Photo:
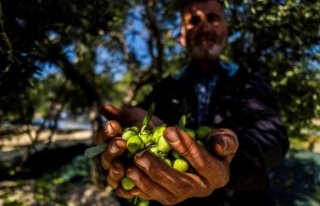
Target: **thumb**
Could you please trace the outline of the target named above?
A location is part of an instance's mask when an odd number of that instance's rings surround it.
[[[209,141],[210,141],[211,148],[214,154],[215,154],[226,159],[226,160],[229,165],[234,156],[238,148],[239,144],[237,136],[232,130],[228,129],[215,129],[212,133],[211,137]]]

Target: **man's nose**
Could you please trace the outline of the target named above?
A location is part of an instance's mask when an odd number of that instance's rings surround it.
[[[200,25],[199,30],[204,33],[211,33],[213,32],[213,28],[212,24],[211,24],[205,19],[203,20],[202,21]]]

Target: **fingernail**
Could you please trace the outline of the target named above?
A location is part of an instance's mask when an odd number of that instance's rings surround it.
[[[224,154],[227,150],[227,146],[228,146],[225,141],[221,135],[217,135],[213,137],[213,141],[214,139],[213,143],[217,145],[216,147],[217,151],[218,152],[222,154]]]
[[[119,146],[120,142],[116,141],[112,141],[112,143],[111,147],[110,152],[114,153],[118,153],[120,150]]]
[[[180,138],[176,132],[177,131],[171,130],[165,134],[165,136],[166,140],[167,140],[172,143],[179,141]]]
[[[112,169],[115,175],[116,174],[117,175],[121,173],[119,172],[116,164],[113,164],[112,167]]]
[[[224,139],[222,138],[224,137],[220,137],[219,141],[220,139],[220,142],[221,146],[222,144],[223,151],[224,153],[227,149],[227,145]]]
[[[227,151],[227,148],[228,146],[224,140],[223,141],[224,147],[224,151]]]
[[[136,181],[140,180],[140,177],[136,171],[131,169],[128,169],[127,172],[127,176],[132,179]]]
[[[110,136],[114,135],[115,132],[113,127],[111,123],[112,122],[108,122],[106,126],[106,133],[110,135]]]
[[[135,155],[135,158],[136,164],[143,168],[143,169],[148,170],[149,170],[150,166],[150,163],[148,159],[144,156],[145,152],[149,151],[148,150],[144,150]]]

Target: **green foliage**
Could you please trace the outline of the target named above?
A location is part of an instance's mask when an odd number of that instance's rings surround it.
[[[89,112],[93,106],[99,107],[105,102],[134,105],[141,100],[152,88],[152,84],[163,78],[176,73],[185,63],[186,58],[177,40],[180,25],[179,12],[180,1],[167,0],[163,1],[83,1],[74,0],[70,1],[24,1],[1,1],[1,13],[0,82],[0,108],[1,119],[21,119],[26,116],[30,117],[41,107],[43,111],[46,103],[50,97],[63,104],[65,108],[73,112]],[[312,119],[319,117],[319,61],[320,1],[234,1],[225,1],[227,18],[230,25],[230,40],[224,52],[223,57],[238,64],[244,68],[258,69],[270,78],[275,89],[283,119],[290,130],[291,135],[298,135],[303,127],[309,126]],[[49,62],[57,67],[61,76],[40,76],[45,62]],[[132,47],[138,38],[144,46],[143,57],[137,47]],[[107,50],[111,56],[104,60],[99,59],[100,54]],[[134,28],[137,21],[141,23],[141,27]],[[117,82],[113,81],[117,75]],[[98,64],[99,70],[95,69]]]
[[[81,185],[82,183],[86,183],[90,182],[90,169],[92,164],[91,160],[82,155],[75,157],[69,164],[62,167],[56,170],[45,173],[42,177],[35,180],[31,180],[15,181],[10,187],[6,187],[2,189],[0,195],[0,199],[3,200],[3,205],[10,206],[24,206],[31,205],[31,202],[21,201],[24,195],[29,195],[30,197],[27,201],[32,201],[38,205],[46,205],[50,204],[59,205],[63,206],[68,204],[66,198],[68,201],[69,197],[70,191],[74,190],[76,185]],[[32,200],[31,196],[35,199]]]
[[[0,58],[1,62],[0,69],[0,108],[1,120],[23,120],[22,116],[31,119],[38,108],[45,110],[45,105],[49,99],[57,101],[73,112],[78,111],[86,112],[91,109],[93,105],[100,108],[104,100],[112,97],[110,85],[111,81],[110,72],[107,67],[100,76],[95,71],[95,64],[97,56],[97,49],[100,45],[119,50],[119,44],[106,38],[106,34],[110,31],[114,32],[120,29],[124,22],[124,14],[128,7],[123,5],[121,1],[66,1],[35,1],[21,2],[17,0],[1,2],[0,15],[1,36],[0,41]],[[58,77],[57,82],[52,82],[53,76],[41,76],[47,62],[57,67],[63,75]],[[28,113],[19,111],[28,109]],[[40,88],[34,84],[42,84]]]
[[[9,95],[3,96],[0,97],[0,121],[6,121],[4,120],[10,121],[29,122],[31,119],[37,108],[34,106],[42,103],[42,97],[38,96],[38,95],[37,91],[33,88],[38,88],[41,84],[40,82],[36,81],[35,80],[32,88],[28,87],[23,88],[23,93],[13,93]]]
[[[44,174],[43,178],[44,178],[45,181],[50,182],[55,185],[66,184],[70,183],[74,181],[78,181],[89,182],[90,180],[90,170],[92,163],[90,159],[83,155],[78,155],[80,156],[77,156],[72,160],[70,164],[63,166],[63,167],[56,171]]]
[[[301,129],[310,126],[312,118],[319,118],[320,112],[319,108],[320,64],[319,57],[320,37],[319,33],[320,29],[319,21],[320,17],[319,7],[320,1],[283,1],[279,2],[267,1],[244,1],[243,3],[235,1],[223,1],[229,5],[225,10],[229,17],[231,38],[230,43],[226,49],[224,55],[244,68],[258,69],[270,78],[276,92],[276,95],[279,100],[279,109],[282,114],[283,120],[288,127],[291,136],[301,135]]]
[[[286,72],[279,82],[274,82],[274,86],[278,94],[278,98],[280,101],[280,106],[284,122],[285,121],[289,126],[289,129],[292,133],[292,135],[296,135],[301,134],[301,129],[305,128],[311,125],[312,118],[319,118],[320,114],[319,101],[319,89],[320,83],[319,74],[319,70],[310,70],[302,69],[306,67],[301,66]],[[292,88],[290,92],[288,92],[288,88]],[[277,75],[276,71],[274,74]]]

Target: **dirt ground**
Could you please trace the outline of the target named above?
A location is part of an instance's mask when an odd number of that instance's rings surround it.
[[[73,186],[64,198],[66,201],[66,205],[71,206],[101,206],[105,205],[112,206],[120,206],[120,204],[110,193],[110,189],[102,190],[90,184],[87,183],[83,184],[77,184]],[[9,198],[11,202],[17,201],[25,203],[27,205],[38,205],[34,192],[36,188],[36,181],[32,179],[24,181],[23,185],[18,187],[16,182],[13,180],[8,180],[0,181],[0,205],[5,205],[5,198],[1,198],[4,194],[6,190],[10,190],[11,194]],[[1,161],[6,162],[13,160],[13,159],[25,156],[27,152],[27,146],[31,144],[31,139],[36,136],[35,129],[32,129],[31,135],[23,134],[15,135],[8,138],[0,138],[0,157]],[[67,131],[55,133],[52,137],[52,144],[50,144],[50,148],[69,147],[81,143],[91,147],[93,135],[92,131],[84,130],[79,131]],[[38,152],[48,146],[48,139],[51,131],[47,130],[42,132],[39,138],[39,142],[35,147]],[[56,195],[55,190],[61,190],[61,188],[55,188],[54,185],[51,189],[52,195]]]
[[[30,136],[26,134],[27,133],[12,136],[9,138],[0,138],[0,154],[2,159],[11,158],[17,155],[22,155],[23,151],[26,147],[31,144],[31,137],[33,140],[36,135],[36,128],[32,129]],[[52,143],[51,147],[69,146],[78,143],[84,143],[90,145],[93,139],[93,135],[92,131],[88,130],[80,130],[76,131],[70,131],[56,132],[52,137]],[[306,149],[310,149],[315,152],[320,152],[320,137],[310,137],[307,142],[301,143],[301,147]],[[46,146],[48,142],[50,134],[50,130],[44,130],[39,137],[40,144],[37,144],[37,149],[40,150]],[[320,119],[318,123],[320,125]]]
[[[25,154],[28,145],[32,144],[31,138],[34,139],[36,135],[36,131],[32,129],[31,135],[25,134],[27,133],[11,136],[10,138],[0,139],[0,153],[1,159],[5,161]],[[84,143],[90,145],[92,142],[92,138],[93,136],[92,131],[84,130],[80,131],[65,132],[55,133],[52,137],[52,143],[50,146],[51,148],[58,147],[65,147],[73,145],[77,143]],[[39,137],[38,142],[35,147],[38,152],[47,146],[49,141],[50,131],[48,130],[44,130]]]
[[[66,198],[67,204],[69,206],[90,206],[94,205],[99,206],[101,205],[116,206],[122,205],[111,195],[110,190],[101,190],[89,184],[84,184],[82,185],[75,185],[75,188],[70,188],[70,192]],[[31,144],[31,138],[36,137],[35,129],[33,129],[30,135],[24,134],[15,135],[8,138],[0,138],[0,157],[2,161],[9,161],[17,157],[20,157],[25,155],[27,151],[27,146]],[[81,143],[87,144],[89,147],[92,143],[93,137],[94,136],[92,132],[87,130],[81,130],[79,131],[66,131],[55,133],[52,137],[52,141],[51,148],[66,147]],[[23,201],[29,205],[37,205],[37,203],[32,192],[34,189],[36,183],[32,180],[28,180],[29,182],[22,188],[16,188],[10,197],[13,200],[17,199],[21,201],[22,196]],[[319,137],[310,137],[309,140],[303,143],[299,143],[301,148],[310,149],[314,152],[320,153],[320,141]],[[43,132],[39,138],[40,143],[36,145],[36,149],[39,151],[47,146],[49,136],[51,131],[47,130]],[[2,190],[14,187],[15,183],[14,181],[0,181],[0,196],[1,198],[1,190]],[[0,203],[0,205],[4,204],[4,200],[0,198]]]

